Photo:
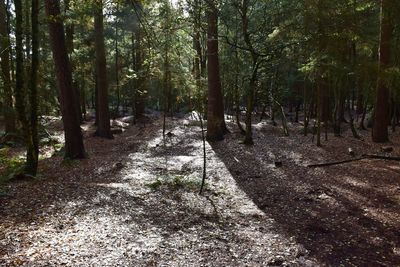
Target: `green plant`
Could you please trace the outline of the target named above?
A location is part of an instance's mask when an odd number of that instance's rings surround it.
[[[24,161],[23,157],[11,157],[9,154],[9,148],[3,148],[1,149],[0,150],[0,185],[11,179],[17,174],[22,171],[22,170],[24,166]]]

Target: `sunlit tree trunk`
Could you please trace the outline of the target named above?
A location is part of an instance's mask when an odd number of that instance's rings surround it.
[[[393,31],[393,27],[390,20],[389,15],[390,6],[393,2],[390,0],[381,0],[380,23],[380,35],[379,58],[379,72],[375,102],[374,117],[374,121],[372,135],[373,142],[384,142],[388,141],[388,127],[390,119],[389,108],[389,100],[390,94],[389,89],[385,81],[383,76],[386,68],[389,67],[391,50],[390,48]]]
[[[96,0],[95,5],[95,37],[96,59],[97,84],[98,88],[98,101],[97,105],[98,111],[98,121],[96,135],[100,137],[107,138],[112,138],[110,127],[110,116],[109,112],[108,91],[107,66],[105,52],[104,36],[103,13],[103,0]]]
[[[51,45],[55,67],[56,74],[60,97],[61,106],[61,110],[65,134],[65,158],[76,159],[81,159],[86,157],[81,130],[76,107],[76,99],[75,92],[73,89],[71,68],[68,56],[64,32],[64,26],[61,20],[59,0],[45,0],[46,14],[49,19],[49,28]]]
[[[224,118],[224,108],[219,66],[218,43],[218,11],[214,2],[210,0],[211,1],[207,1],[208,5],[207,13],[208,19],[207,45],[208,49],[208,101],[207,124],[207,140],[212,141],[222,140],[224,135],[227,131],[227,130]]]

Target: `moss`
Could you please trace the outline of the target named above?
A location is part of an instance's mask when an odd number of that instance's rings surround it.
[[[1,149],[0,150],[0,167],[1,165],[0,172],[0,186],[4,183],[12,178],[17,174],[22,171],[22,170],[24,166],[24,159],[21,157],[10,157],[9,152],[9,148],[3,148]]]

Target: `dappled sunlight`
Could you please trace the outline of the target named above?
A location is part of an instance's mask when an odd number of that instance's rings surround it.
[[[70,265],[95,264],[94,258],[86,259],[91,254],[97,255],[96,260],[113,265],[153,263],[163,264],[199,266],[211,261],[218,265],[225,265],[226,261],[234,265],[258,264],[263,265],[284,259],[288,264],[311,263],[306,257],[308,251],[292,237],[276,230],[276,221],[258,207],[246,192],[242,189],[211,145],[206,143],[207,159],[207,183],[204,195],[199,195],[203,161],[201,133],[199,127],[186,127],[174,121],[168,121],[171,138],[163,140],[161,131],[155,131],[154,135],[135,147],[135,152],[125,151],[126,155],[113,164],[99,165],[85,184],[78,187],[75,183],[65,184],[67,191],[60,191],[59,198],[43,211],[47,215],[30,221],[35,223],[31,225],[18,224],[16,230],[24,230],[31,242],[10,254],[10,258],[21,258],[25,263],[42,262],[54,263],[57,254],[59,263]],[[117,140],[122,146],[131,146]],[[116,150],[115,153],[123,154],[123,150]]]
[[[341,254],[339,247],[345,250],[364,251],[366,245],[373,246],[378,252],[387,249],[396,250],[396,244],[388,245],[382,240],[389,238],[385,231],[393,231],[397,228],[398,214],[394,206],[379,206],[379,198],[395,206],[396,199],[383,198],[382,192],[390,188],[376,185],[351,173],[342,175],[327,168],[310,169],[305,166],[310,162],[322,161],[327,153],[323,148],[308,153],[309,143],[301,143],[292,150],[287,149],[295,145],[293,140],[275,136],[265,136],[263,132],[256,132],[259,144],[251,147],[239,145],[233,135],[227,135],[224,141],[206,144],[207,174],[206,189],[203,195],[198,194],[202,178],[203,160],[201,128],[192,121],[167,119],[168,136],[163,139],[159,119],[151,127],[141,129],[147,133],[144,138],[139,128],[134,128],[110,141],[93,138],[90,147],[93,160],[51,167],[58,171],[62,168],[71,174],[58,182],[49,180],[43,195],[36,200],[41,208],[36,215],[22,219],[10,216],[4,219],[1,229],[8,237],[3,245],[10,248],[9,259],[19,259],[26,264],[37,262],[60,263],[68,265],[97,264],[95,260],[113,265],[130,265],[155,264],[179,266],[185,265],[200,266],[212,261],[217,265],[266,265],[283,261],[289,265],[322,265]],[[21,205],[35,204],[27,197]],[[113,149],[105,153],[108,142],[113,145]],[[38,184],[36,190],[40,192],[42,187]],[[368,238],[359,235],[368,232]]]

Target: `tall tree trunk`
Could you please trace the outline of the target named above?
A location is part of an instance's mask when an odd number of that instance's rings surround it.
[[[163,92],[164,95],[163,100],[163,136],[165,139],[166,125],[166,117],[168,112],[171,112],[171,82],[170,59],[170,36],[171,32],[170,15],[170,9],[169,2],[166,2],[165,9],[166,7],[166,21],[164,22],[165,26],[164,30],[165,34],[164,55],[164,63]]]
[[[49,17],[49,28],[51,45],[55,67],[56,74],[60,97],[61,107],[65,136],[65,158],[76,159],[81,159],[86,157],[81,130],[76,107],[76,97],[72,82],[72,76],[70,62],[68,56],[64,32],[64,25],[62,24],[59,1],[57,0],[45,0],[46,15]]]
[[[389,15],[390,9],[391,0],[381,0],[380,23],[380,36],[379,59],[379,73],[377,85],[376,97],[375,101],[374,120],[372,135],[373,142],[385,142],[389,140],[388,135],[388,127],[390,119],[389,108],[389,99],[390,95],[388,86],[386,85],[383,76],[386,68],[388,68],[390,61],[390,55],[391,53],[390,48],[393,31],[393,27],[391,23]]]
[[[246,132],[244,142],[244,144],[253,145],[252,130],[252,115],[254,107],[254,101],[256,88],[256,84],[258,75],[259,61],[258,62],[259,57],[254,47],[250,38],[250,35],[248,27],[249,22],[248,15],[248,9],[249,0],[243,0],[240,12],[242,23],[242,27],[243,37],[248,49],[250,52],[252,60],[252,72],[249,84],[249,88],[247,98],[246,123]]]
[[[95,0],[95,7],[96,11],[95,16],[95,37],[96,59],[96,65],[98,93],[98,115],[99,115],[97,128],[96,135],[100,137],[107,138],[112,138],[110,127],[110,119],[108,97],[108,90],[107,69],[105,51],[104,36],[103,13],[103,0]]]
[[[66,25],[65,31],[66,41],[67,50],[70,61],[71,67],[71,71],[74,75],[76,69],[75,65],[76,65],[74,60],[72,56],[73,55],[74,47],[74,42],[73,44],[74,37],[75,27],[73,23],[68,23],[70,24]],[[83,113],[80,104],[80,96],[81,94],[78,83],[74,77],[73,75],[73,90],[74,88],[76,98],[77,98],[75,102],[77,105],[76,107],[79,120],[82,124],[83,120]],[[67,13],[70,9],[70,0],[64,0],[65,9],[64,12]]]
[[[21,0],[14,0],[15,9],[16,23],[15,32],[16,44],[15,48],[16,52],[16,72],[15,93],[16,107],[18,118],[21,124],[22,130],[26,144],[27,148],[32,145],[29,130],[29,123],[26,116],[26,106],[24,84],[25,77],[24,66],[23,41],[23,9]]]
[[[201,78],[203,73],[201,73],[202,50],[201,43],[201,10],[199,0],[194,0],[193,13],[193,15],[192,13],[194,23],[193,24],[193,47],[196,52],[195,57],[194,55],[193,70],[193,75],[195,79],[196,83],[196,85],[197,93],[201,93],[203,88],[202,87]],[[203,113],[204,108],[201,108],[200,113]],[[197,103],[195,104],[199,104],[201,103]]]
[[[193,0],[193,31],[194,29],[193,38],[193,47],[196,52],[194,59],[193,73],[196,81],[196,85],[197,89],[196,96],[199,102],[195,104],[198,111],[205,119],[207,116],[208,110],[207,100],[208,96],[208,92],[204,90],[204,84],[202,78],[204,78],[206,74],[206,68],[207,56],[205,55],[204,48],[202,44],[203,36],[204,32],[202,30],[202,17],[203,1],[199,0]]]
[[[250,145],[254,144],[252,136],[252,113],[254,109],[254,105],[255,91],[257,79],[257,74],[258,66],[253,66],[253,73],[251,78],[250,79],[250,83],[247,97],[246,114],[245,122],[246,126],[245,134],[245,138],[243,142],[245,144]]]
[[[218,45],[218,10],[213,1],[208,1],[208,8],[207,12],[208,20],[207,42],[208,52],[208,101],[207,124],[207,140],[214,141],[222,140],[227,131],[224,116],[224,105],[221,85],[219,64]]]
[[[117,100],[115,110],[115,116],[119,117],[120,102],[121,93],[120,95],[119,73],[119,62],[118,35],[118,21],[116,17],[115,22],[115,68],[115,72],[116,90]],[[118,16],[119,10],[118,1],[116,4],[116,12]]]
[[[16,107],[18,118],[21,123],[23,133],[27,133],[27,125],[25,105],[24,90],[24,71],[23,40],[23,33],[22,4],[21,0],[14,0],[16,21],[15,31],[15,35],[16,43],[15,47],[16,53],[16,72],[15,93]]]
[[[321,115],[322,117],[321,110],[322,112],[321,103],[321,83],[320,79],[316,82],[318,83],[317,86],[317,126],[316,130],[317,140],[317,145],[318,147],[322,146],[321,141]]]
[[[28,175],[36,176],[37,172],[39,152],[38,127],[38,101],[37,96],[39,60],[39,24],[38,20],[39,10],[39,0],[32,0],[31,13],[31,24],[32,30],[31,34],[32,47],[31,64],[31,68],[29,85],[30,119],[29,124],[30,128],[28,138],[31,138],[28,142],[27,156],[27,160],[25,170]]]
[[[138,76],[134,83],[135,87],[134,100],[134,106],[133,108],[135,117],[137,118],[142,117],[145,111],[147,92],[145,84],[144,54],[144,47],[142,37],[143,26],[140,23],[134,35],[134,40],[135,46],[134,48],[135,66],[134,70],[138,73]],[[141,1],[135,1],[134,6],[136,10],[136,15],[139,16],[139,20],[143,19],[142,18],[143,8]]]
[[[13,94],[11,78],[10,62],[11,50],[11,46],[7,26],[7,7],[4,1],[0,0],[0,59],[0,63],[4,92],[3,100],[4,102],[5,128],[6,134],[14,133],[16,131],[15,114],[13,106],[13,99],[12,94]]]

